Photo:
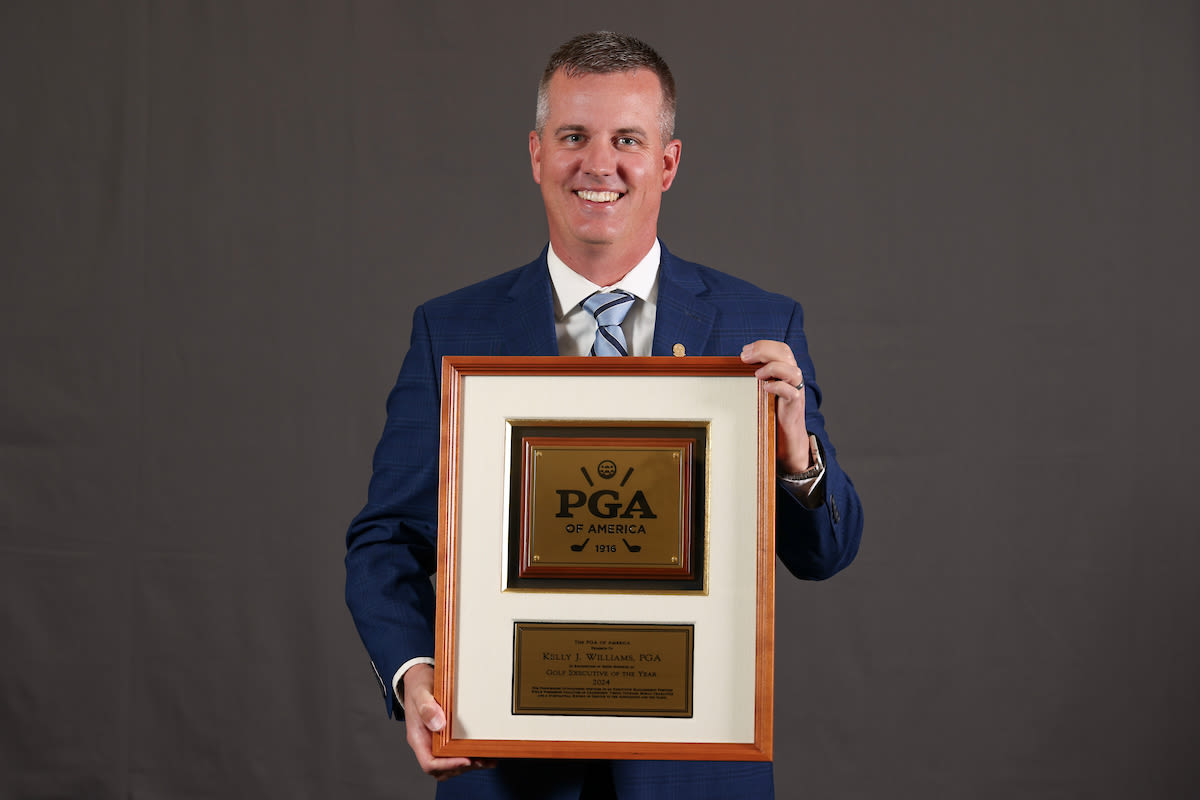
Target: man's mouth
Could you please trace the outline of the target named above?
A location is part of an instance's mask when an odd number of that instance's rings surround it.
[[[582,199],[586,201],[598,203],[610,203],[615,202],[622,197],[621,193],[613,191],[578,190],[574,193]]]

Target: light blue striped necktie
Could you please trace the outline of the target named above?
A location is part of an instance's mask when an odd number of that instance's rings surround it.
[[[620,325],[633,304],[634,296],[622,290],[607,293],[597,292],[584,300],[583,307],[596,318],[598,327],[595,340],[590,352],[591,356],[628,356],[628,351],[625,338]]]

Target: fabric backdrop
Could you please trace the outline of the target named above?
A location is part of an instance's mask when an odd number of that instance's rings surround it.
[[[831,433],[866,505],[864,548],[849,571],[822,585],[779,580],[776,753],[781,798],[1182,798],[1197,785],[1200,563],[1196,502],[1196,266],[1200,243],[1200,10],[1194,1],[1006,0],[565,3],[6,0],[0,7],[0,364],[0,798],[399,798],[432,796],[396,725],[384,717],[374,677],[342,600],[344,528],[364,500],[371,454],[417,302],[534,258],[547,234],[526,151],[537,78],[550,51],[573,33],[605,27],[645,37],[672,63],[680,88],[681,173],[665,201],[661,232],[670,249],[802,301]]]

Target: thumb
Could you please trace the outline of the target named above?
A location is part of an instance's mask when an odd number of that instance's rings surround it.
[[[430,730],[436,732],[442,730],[445,725],[445,716],[440,706],[431,695],[427,695],[419,704],[419,715],[425,726]]]

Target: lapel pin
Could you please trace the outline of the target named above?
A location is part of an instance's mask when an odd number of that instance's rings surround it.
[[[674,357],[684,357],[686,353],[684,345],[680,343],[674,343],[672,350]]]

